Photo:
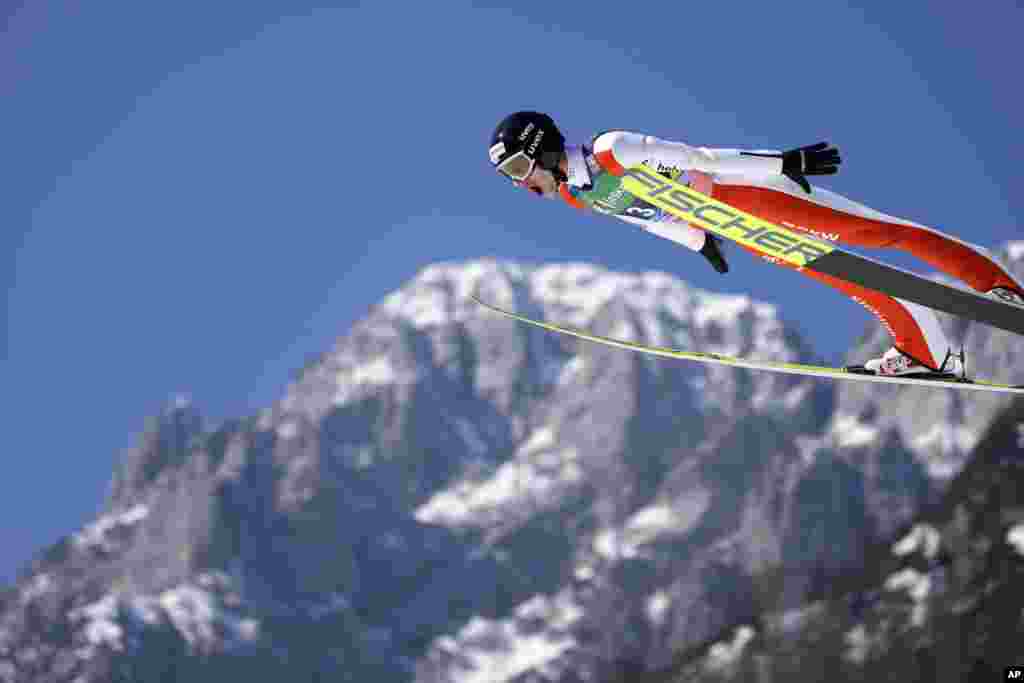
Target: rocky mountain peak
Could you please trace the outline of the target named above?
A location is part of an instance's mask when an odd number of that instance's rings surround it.
[[[115,473],[111,484],[107,508],[114,508],[127,504],[142,490],[157,480],[161,474],[180,466],[188,459],[196,439],[202,435],[204,428],[204,421],[197,408],[186,397],[177,397],[165,407],[161,414],[147,419],[137,445],[127,451]]]
[[[532,265],[485,260],[431,265],[386,298],[291,381],[282,398],[258,414],[208,427],[192,404],[180,400],[151,420],[114,475],[107,511],[71,537],[44,552],[0,603],[0,680],[144,680],[170,668],[190,680],[354,677],[360,680],[445,681],[608,678],[623,665],[658,669],[678,650],[711,637],[753,609],[766,571],[787,576],[787,601],[799,603],[821,575],[860,563],[864,544],[905,524],[937,491],[928,463],[947,442],[964,446],[1006,403],[924,388],[864,393],[854,387],[807,378],[651,358],[537,330],[486,312],[470,295],[536,317],[642,343],[776,360],[813,362],[813,352],[773,306],[741,296],[706,293],[663,273],[624,274],[587,264]],[[979,335],[979,363],[1017,353],[1016,340]],[[925,406],[940,426],[917,423],[904,406]],[[967,325],[961,335],[984,334]]]

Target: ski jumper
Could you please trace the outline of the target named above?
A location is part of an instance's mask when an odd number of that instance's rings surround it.
[[[811,195],[804,192],[799,185],[782,174],[782,158],[745,155],[742,150],[699,148],[626,131],[611,131],[597,135],[590,146],[570,147],[566,149],[569,164],[568,181],[560,185],[559,194],[576,208],[590,208],[637,225],[650,232],[698,251],[704,246],[705,232],[626,192],[620,185],[626,168],[639,163],[721,201],[775,223],[824,239],[864,247],[901,249],[983,293],[997,286],[1020,290],[1024,288],[983,249],[927,227],[879,212],[827,190],[813,186]],[[838,289],[874,314],[892,335],[896,349],[923,365],[938,371],[951,348],[934,312],[926,307],[784,262],[776,262]],[[759,154],[776,153],[769,150],[750,150]]]

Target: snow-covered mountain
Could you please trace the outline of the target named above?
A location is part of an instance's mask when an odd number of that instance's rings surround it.
[[[288,386],[281,400],[257,415],[208,427],[194,406],[178,401],[155,419],[115,473],[104,515],[42,553],[0,599],[0,681],[211,680],[244,676],[249,680],[559,681],[608,679],[625,670],[655,670],[757,611],[766,574],[785,574],[785,604],[797,605],[817,587],[817,577],[859,567],[866,544],[905,525],[962,465],[975,442],[1009,399],[926,388],[873,388],[652,358],[547,333],[482,311],[470,295],[531,315],[645,343],[777,360],[814,361],[812,351],[769,304],[696,290],[664,273],[622,274],[583,264],[535,266],[482,260],[431,266],[378,305]],[[954,332],[968,338],[977,373],[1022,381],[1022,371],[1007,364],[1024,346],[1003,334],[959,325]],[[881,339],[871,335],[851,355],[862,359]]]

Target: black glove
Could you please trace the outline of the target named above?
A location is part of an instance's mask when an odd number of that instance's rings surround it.
[[[839,164],[841,160],[838,150],[825,142],[820,142],[814,145],[802,147],[787,151],[782,154],[783,164],[783,174],[798,183],[806,193],[811,194],[811,188],[804,175],[828,175],[837,173]]]
[[[770,155],[744,152],[740,154],[755,156],[773,156],[782,158],[782,173],[801,186],[807,194],[811,194],[811,188],[805,177],[807,175],[829,175],[837,173],[841,160],[838,149],[830,146],[828,142],[820,142],[814,145],[805,146],[786,151],[781,154]]]
[[[722,240],[711,233],[706,233],[706,238],[704,246],[700,249],[700,253],[709,261],[716,271],[723,274],[729,271],[729,267],[718,245]]]

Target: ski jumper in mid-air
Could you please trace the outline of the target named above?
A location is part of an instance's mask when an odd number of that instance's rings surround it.
[[[573,206],[608,214],[702,253],[719,273],[729,270],[715,237],[645,202],[638,202],[620,185],[626,169],[640,163],[665,176],[758,217],[824,239],[862,247],[899,249],[911,254],[978,291],[999,299],[1024,305],[1024,287],[981,248],[928,227],[882,213],[830,191],[810,185],[804,176],[834,174],[840,162],[839,151],[825,143],[779,152],[695,147],[633,132],[615,130],[598,134],[587,144],[569,147],[552,119],[544,113],[523,111],[502,119],[491,137],[489,152],[492,165],[516,184],[546,198],[560,197]],[[863,364],[863,370],[884,375],[962,374],[962,358],[954,355],[934,311],[918,304],[895,298],[847,281],[805,269],[799,271],[841,291],[876,315],[893,337],[893,348]]]

